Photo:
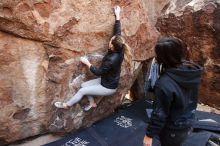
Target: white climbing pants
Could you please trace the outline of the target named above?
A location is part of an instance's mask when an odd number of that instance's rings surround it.
[[[88,99],[90,103],[94,103],[94,100],[92,96],[106,96],[114,94],[116,91],[116,89],[111,89],[105,88],[105,87],[101,85],[101,78],[97,78],[97,79],[90,80],[85,82],[81,84],[81,87],[79,91],[72,97],[66,102],[68,106],[71,106],[76,103],[80,101],[84,95],[87,95],[88,97]]]

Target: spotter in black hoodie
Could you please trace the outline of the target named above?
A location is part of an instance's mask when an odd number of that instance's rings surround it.
[[[198,90],[200,82],[203,68],[198,65],[185,61],[184,63],[176,68],[171,68],[166,70],[160,77],[157,81],[155,87],[155,94],[156,98],[153,107],[153,111],[151,115],[151,119],[146,131],[146,135],[149,137],[153,137],[160,134],[161,130],[164,128],[172,130],[177,130],[189,128],[192,126],[194,120],[195,114],[195,110],[197,106],[197,102]]]

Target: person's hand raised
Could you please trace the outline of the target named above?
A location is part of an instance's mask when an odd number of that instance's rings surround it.
[[[88,66],[90,69],[91,64],[87,58],[88,57],[80,57],[80,61],[84,64]]]
[[[120,18],[120,14],[121,8],[119,6],[115,6],[114,9],[114,13],[116,17],[116,20],[119,20]]]
[[[80,61],[84,64],[88,64],[89,62],[87,58],[88,57],[80,57]]]

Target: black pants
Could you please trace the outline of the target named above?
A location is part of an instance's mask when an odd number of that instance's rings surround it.
[[[191,132],[192,131],[190,127],[189,129],[179,130],[173,130],[163,129],[160,134],[160,138],[161,146],[181,146],[181,145],[183,142]]]

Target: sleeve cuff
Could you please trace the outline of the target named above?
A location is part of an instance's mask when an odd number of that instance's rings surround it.
[[[154,136],[147,132],[146,131],[145,135],[151,138],[155,137]]]
[[[151,138],[155,137],[156,136],[158,135],[153,131],[150,130],[150,132],[148,128],[146,128],[146,130],[145,135]]]
[[[92,73],[93,70],[93,65],[91,65],[90,68],[89,68]]]

